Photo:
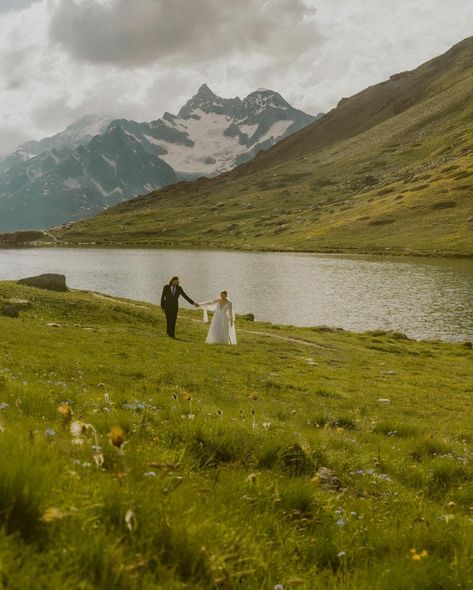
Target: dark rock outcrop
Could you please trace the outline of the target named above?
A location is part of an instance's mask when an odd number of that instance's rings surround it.
[[[23,285],[55,291],[60,291],[64,292],[68,290],[66,284],[66,279],[64,275],[49,273],[51,274],[44,274],[32,277],[28,277],[17,281],[18,284]]]
[[[16,305],[10,304],[6,304],[2,307],[0,312],[2,316],[14,318],[18,318],[19,316],[19,309]]]

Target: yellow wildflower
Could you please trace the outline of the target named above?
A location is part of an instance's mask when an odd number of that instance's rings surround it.
[[[111,444],[116,447],[120,449],[123,444],[125,439],[125,433],[123,429],[119,426],[113,426],[108,434]]]

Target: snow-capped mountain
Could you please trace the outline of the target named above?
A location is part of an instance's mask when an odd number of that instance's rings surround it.
[[[70,125],[64,130],[50,137],[45,138],[39,141],[33,140],[20,145],[13,153],[4,156],[0,156],[0,172],[7,170],[14,165],[28,160],[35,156],[48,150],[65,148],[74,149],[81,145],[87,144],[93,137],[104,132],[108,125],[112,122],[113,118],[109,116],[88,115],[81,118]]]
[[[184,105],[177,116],[167,113],[160,119],[149,124],[146,139],[161,149],[160,157],[172,167],[181,178],[195,178],[199,176],[215,176],[253,158],[260,149],[267,149],[282,139],[314,121],[314,117],[292,107],[276,92],[265,89],[260,89],[250,94],[243,100],[239,98],[225,99],[216,96],[205,83],[200,88],[197,94]]]
[[[148,123],[139,123],[123,119],[112,120],[93,116],[81,119],[53,137],[22,144],[15,153],[0,160],[0,231],[45,228],[90,216],[114,204],[157,189],[180,180],[194,179],[200,176],[214,176],[254,157],[259,150],[269,148],[278,141],[312,122],[315,118],[294,108],[275,92],[264,89],[257,90],[244,98],[224,99],[217,96],[204,84],[176,115],[165,113],[162,118]]]
[[[105,134],[96,136],[86,145],[81,145],[74,150],[67,148],[49,150],[12,167],[0,176],[0,231],[29,228],[33,229],[50,227],[93,215],[114,204],[130,198],[135,195],[147,193],[178,180],[171,166],[147,151],[118,124],[111,124]]]

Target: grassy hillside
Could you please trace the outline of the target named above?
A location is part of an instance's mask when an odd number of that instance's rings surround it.
[[[162,313],[151,305],[79,292],[56,294],[4,282],[0,284],[0,300],[22,297],[32,304],[15,319],[0,316],[0,455],[0,587],[12,589],[180,589],[241,588],[259,590],[272,588],[394,590],[468,589],[473,578],[473,423],[471,370],[472,350],[467,346],[409,341],[396,334],[369,333],[364,335],[237,322],[238,347],[204,345],[205,329],[197,312],[183,312],[178,325],[178,341],[165,339]]]
[[[216,179],[181,183],[117,206],[94,218],[77,223],[71,228],[55,233],[64,244],[94,242],[99,244],[172,245],[323,251],[353,251],[461,255],[473,255],[473,204],[471,196],[473,172],[473,37],[454,47],[447,53],[411,72],[405,72],[339,103],[338,107],[317,121],[246,164]]]

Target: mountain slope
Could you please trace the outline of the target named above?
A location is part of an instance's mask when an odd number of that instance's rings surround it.
[[[163,118],[149,123],[140,123],[123,119],[113,121],[92,117],[82,119],[69,127],[63,132],[40,142],[30,142],[0,162],[0,232],[15,229],[36,229],[65,223],[93,215],[111,205],[175,182],[179,179],[194,179],[200,176],[213,176],[255,156],[260,150],[269,148],[282,138],[312,122],[315,118],[291,107],[279,94],[269,90],[257,90],[244,99],[221,99],[204,84],[198,92],[179,112],[177,116],[166,113]]]
[[[89,115],[81,118],[70,125],[64,131],[38,141],[32,140],[21,145],[12,153],[4,156],[0,156],[0,172],[6,171],[16,164],[24,162],[41,153],[54,149],[68,148],[72,150],[80,146],[86,144],[94,137],[99,134],[103,133],[112,120],[112,118],[108,116]]]
[[[166,163],[149,153],[118,124],[111,124],[103,136],[97,136],[86,145],[73,150],[66,148],[60,150],[52,149],[10,169],[0,178],[0,230],[6,231],[10,228],[41,228],[92,215],[111,205],[121,201],[129,195],[144,193],[177,180],[175,173]]]
[[[439,57],[410,72],[405,72],[339,103],[336,109],[247,163],[220,177],[188,184],[179,184],[111,209],[94,219],[76,224],[59,236],[66,242],[180,244],[227,247],[312,250],[455,254],[473,255],[473,38],[469,38]]]

